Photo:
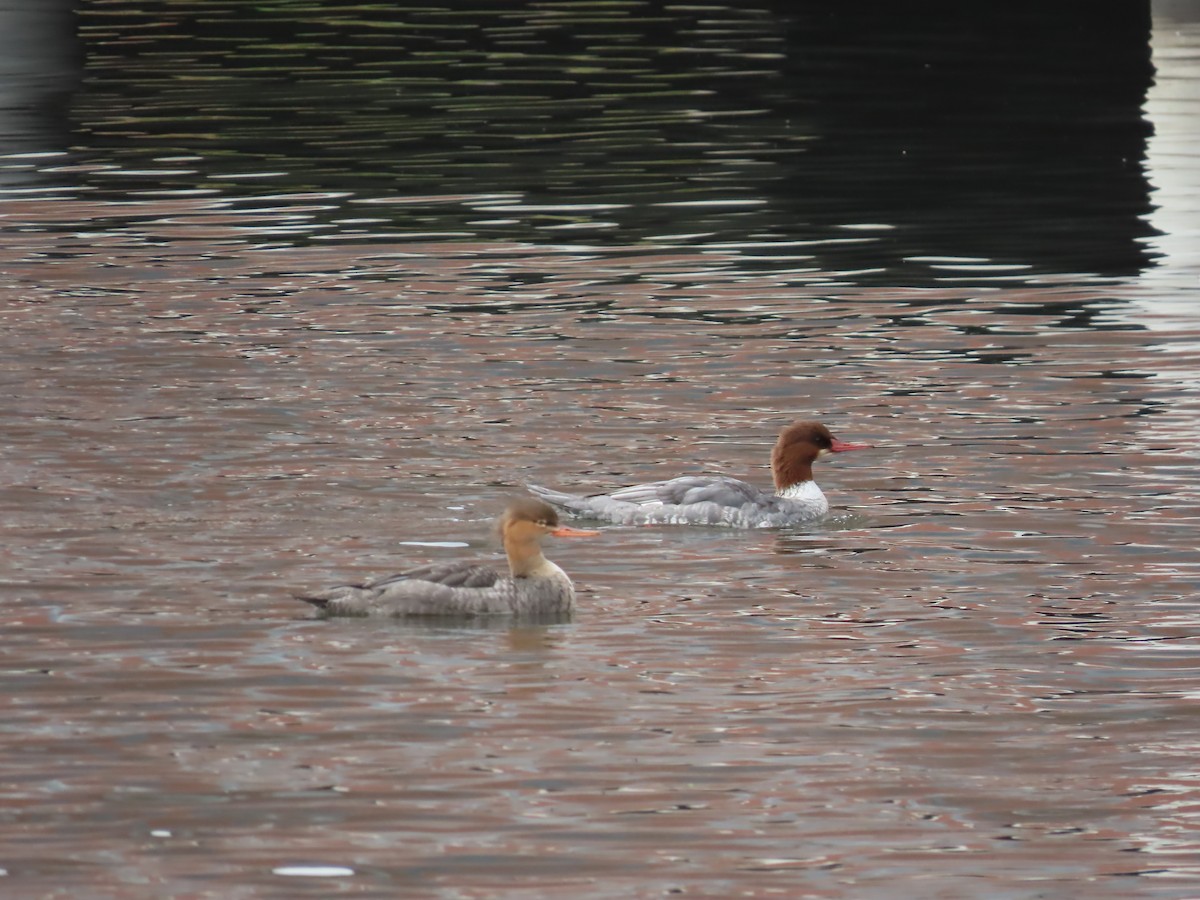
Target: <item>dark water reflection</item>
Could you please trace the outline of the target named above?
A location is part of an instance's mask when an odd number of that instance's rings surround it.
[[[647,242],[700,247],[735,245],[773,272],[782,260],[880,284],[1051,273],[1130,274],[1147,265],[1147,188],[1141,165],[1149,129],[1139,110],[1151,81],[1146,4],[1124,4],[1099,17],[1078,6],[961,11],[956,4],[931,4],[923,15],[877,3],[798,11],[768,3],[740,5],[477,3],[448,8],[269,3],[233,15],[227,3],[166,1],[147,4],[84,4],[79,13],[86,73],[69,115],[75,143],[62,158],[38,164],[48,188],[107,203],[88,216],[154,241],[179,237],[152,199],[208,197],[211,218],[185,220],[194,239],[226,217],[269,242],[515,239],[621,245]],[[68,205],[58,227],[74,226]]]
[[[69,144],[38,128],[2,160],[0,490],[0,687],[0,884],[15,896],[447,896],[1193,897],[1200,872],[1196,778],[1198,271],[1187,247],[1198,165],[1179,85],[1195,84],[1196,19],[1154,20],[1156,84],[1149,85],[1146,6],[1132,3],[1104,23],[1055,12],[935,16],[619,3],[442,10],[308,5],[168,3],[82,7],[83,82],[71,99]],[[581,591],[577,616],[554,624],[318,621],[289,592],[414,561],[492,554],[488,521],[524,481],[597,488],[706,468],[761,481],[777,426],[809,414],[878,449],[820,464],[836,514],[815,529],[750,534],[624,527],[552,548]]]

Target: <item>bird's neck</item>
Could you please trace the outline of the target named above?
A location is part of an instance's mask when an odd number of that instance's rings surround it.
[[[792,460],[790,461],[777,461],[772,468],[774,481],[777,493],[782,495],[796,486],[813,482],[812,462],[807,460]]]
[[[549,564],[542,553],[540,543],[536,540],[523,539],[515,537],[510,537],[505,540],[504,544],[511,574],[515,578],[526,578],[535,576]]]
[[[786,487],[777,489],[777,496],[791,500],[803,500],[816,499],[823,495],[818,485],[810,478],[809,480],[792,484]]]

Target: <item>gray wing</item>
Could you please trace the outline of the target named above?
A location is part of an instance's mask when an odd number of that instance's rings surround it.
[[[476,591],[462,592],[458,588],[492,588],[501,578],[500,573],[488,565],[458,562],[427,565],[353,585],[341,585],[308,594],[297,594],[295,598],[307,602],[332,615],[424,614],[460,612],[464,606],[477,606],[482,602]]]
[[[615,491],[607,496],[615,501],[634,504],[638,506],[675,506],[699,503],[713,503],[719,506],[740,508],[751,503],[767,506],[773,506],[777,498],[773,495],[738,479],[712,476],[684,476],[664,481],[632,486]]]
[[[531,492],[559,507],[581,516],[598,518],[624,525],[667,524],[702,524],[732,527],[775,527],[787,523],[786,500],[736,479],[717,476],[685,476],[664,481],[630,486],[608,494],[581,496],[567,494],[528,484]]]
[[[406,581],[421,581],[449,587],[461,587],[478,588],[489,587],[495,584],[501,576],[497,570],[486,564],[457,562],[449,563],[432,564],[376,579],[365,583],[361,587],[372,589],[378,589]]]
[[[487,567],[464,565],[442,565],[425,567],[371,581],[359,586],[351,585],[341,586],[298,598],[312,604],[331,616],[389,616],[432,615],[443,616],[504,614],[512,611],[515,589],[511,579],[503,578]]]

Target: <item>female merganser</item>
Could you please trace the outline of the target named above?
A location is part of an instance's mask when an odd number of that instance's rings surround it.
[[[467,562],[434,564],[356,585],[335,587],[315,594],[297,597],[320,608],[327,616],[368,616],[373,617],[510,615],[527,617],[567,614],[574,609],[575,596],[572,582],[563,570],[543,556],[540,544],[545,535],[567,537],[595,535],[599,533],[559,525],[557,513],[550,505],[530,497],[511,501],[497,525],[508,560],[510,574],[504,575],[487,565]]]
[[[713,525],[740,528],[768,528],[812,523],[828,513],[828,500],[813,479],[812,464],[821,455],[867,448],[871,445],[846,443],[834,437],[825,425],[815,422],[796,422],[782,431],[772,451],[771,466],[776,490],[772,494],[739,480],[720,476],[688,476],[622,488],[610,494],[577,496],[529,484],[530,491],[560,508],[580,516],[602,519],[621,524]]]

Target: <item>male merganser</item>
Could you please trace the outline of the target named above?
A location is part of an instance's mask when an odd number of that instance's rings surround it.
[[[567,614],[574,609],[575,594],[571,580],[561,568],[543,556],[540,544],[543,536],[580,537],[599,533],[559,525],[557,512],[548,504],[530,497],[511,501],[497,525],[508,560],[510,574],[502,574],[488,565],[466,562],[433,564],[356,585],[338,586],[315,594],[296,597],[321,609],[327,616],[368,616],[372,617],[513,615],[525,617]]]
[[[610,494],[583,496],[568,494],[529,484],[530,491],[560,508],[580,516],[602,519],[621,524],[713,525],[740,528],[769,528],[811,523],[828,514],[829,502],[813,479],[812,464],[821,455],[867,448],[871,445],[846,443],[834,437],[825,425],[815,422],[798,422],[783,429],[771,453],[771,466],[776,490],[773,494],[739,480],[720,476],[688,476],[622,488]]]

